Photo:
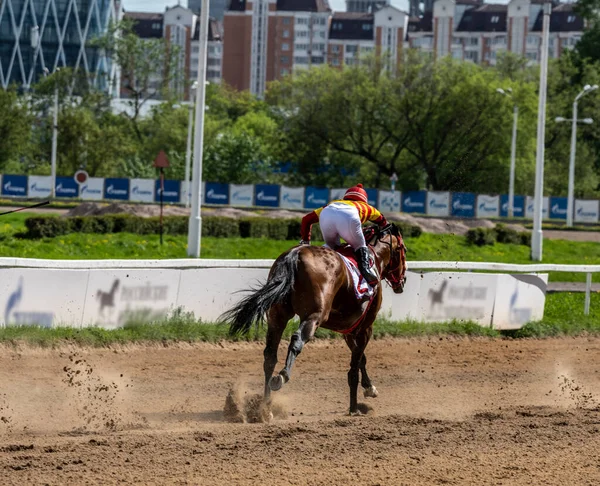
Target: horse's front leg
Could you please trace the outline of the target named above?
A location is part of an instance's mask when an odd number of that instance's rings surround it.
[[[280,390],[282,386],[290,380],[291,375],[291,371],[297,357],[301,352],[305,344],[312,339],[317,328],[321,321],[321,313],[316,314],[312,314],[302,321],[297,331],[292,335],[288,349],[285,366],[277,375],[272,377],[269,383],[270,389],[274,391]]]
[[[350,407],[349,411],[351,415],[357,414],[359,413],[358,406],[357,393],[359,381],[359,371],[362,367],[363,371],[363,387],[367,382],[371,388],[370,381],[366,372],[366,359],[364,353],[364,351],[370,339],[372,331],[370,325],[368,328],[360,332],[353,338],[353,346],[351,346],[352,353],[350,367],[348,374],[348,383],[350,390]],[[350,339],[350,338],[347,339],[347,343]]]
[[[378,396],[378,392],[376,388],[372,383],[367,373],[366,366],[367,360],[364,352],[362,357],[360,365],[361,377],[361,385],[363,388],[363,393],[365,398],[375,398]]]

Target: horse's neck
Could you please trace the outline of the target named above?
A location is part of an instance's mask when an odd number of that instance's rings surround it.
[[[380,241],[379,241],[374,245],[373,249],[377,257],[376,260],[376,264],[379,268],[378,269],[381,274],[384,268],[388,265],[390,257],[389,250],[389,245]]]

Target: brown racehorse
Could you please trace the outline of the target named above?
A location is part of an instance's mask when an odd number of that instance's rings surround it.
[[[278,257],[272,267],[266,284],[249,295],[222,316],[222,320],[230,322],[230,335],[247,334],[254,324],[260,325],[266,314],[268,325],[264,358],[265,387],[264,392],[265,400],[269,399],[271,390],[276,391],[289,381],[293,365],[304,345],[312,338],[319,327],[343,333],[347,344],[352,352],[348,381],[350,389],[350,414],[358,413],[357,391],[360,371],[365,397],[377,397],[377,391],[368,377],[364,351],[372,335],[372,327],[382,302],[382,283],[377,284],[372,300],[358,301],[348,269],[338,253],[326,247],[316,246],[297,246]],[[405,247],[401,236],[396,225],[389,225],[377,233],[373,227],[365,231],[379,275],[389,283],[395,293],[401,293],[404,287],[406,270]],[[284,368],[277,375],[273,376],[277,360],[277,353],[282,334],[288,322],[295,314],[301,318],[298,330],[292,335]]]

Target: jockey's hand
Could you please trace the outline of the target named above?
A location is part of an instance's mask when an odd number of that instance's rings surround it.
[[[300,240],[299,245],[310,245],[310,241],[308,240]]]

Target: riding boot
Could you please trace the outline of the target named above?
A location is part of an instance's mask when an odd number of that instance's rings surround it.
[[[370,253],[367,247],[362,247],[355,250],[355,254],[356,256],[359,269],[363,277],[364,277],[368,284],[373,286],[377,284],[379,280],[376,269],[372,267],[370,260]]]

